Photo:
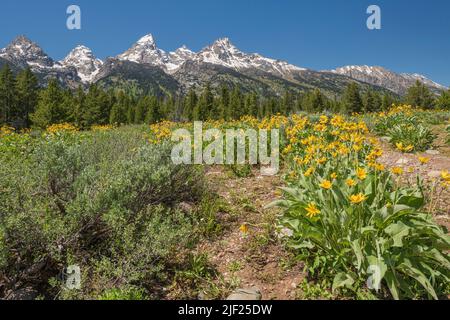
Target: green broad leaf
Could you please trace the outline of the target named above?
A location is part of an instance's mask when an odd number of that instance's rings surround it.
[[[367,284],[369,288],[369,289],[373,289],[378,291],[381,287],[381,282],[385,275],[387,270],[387,266],[382,257],[379,258],[374,256],[368,256],[367,261],[369,265],[366,273],[370,275],[367,280]]]
[[[280,189],[289,195],[297,199],[299,199],[301,195],[300,191],[297,189],[295,188],[281,187],[278,189]]]
[[[406,274],[417,281],[417,282],[421,284],[424,289],[436,300],[438,300],[437,294],[436,293],[433,287],[425,275],[418,269],[414,267],[410,261],[411,260],[405,259],[405,261],[400,265],[399,266],[405,274]]]
[[[342,273],[339,273],[335,276],[332,287],[332,291],[334,292],[337,290],[336,289],[344,287],[351,289],[352,289],[352,287],[355,282],[354,280],[349,274],[341,272]]]
[[[350,243],[357,260],[357,269],[360,271],[363,260],[363,255],[360,244],[358,239],[355,240]]]
[[[450,270],[450,264],[449,257],[444,256],[442,253],[437,250],[438,249],[433,248],[425,254],[427,256],[432,259],[436,261],[440,264],[446,268]]]
[[[396,204],[398,205],[393,206],[393,214],[396,214],[406,210],[410,210],[413,209],[409,206],[400,204]]]
[[[413,195],[405,195],[401,197],[400,198],[397,202],[398,205],[405,205],[416,209],[420,209],[424,204],[424,198],[422,194],[417,193]]]
[[[403,239],[409,235],[411,228],[406,225],[402,222],[397,222],[399,223],[392,224],[388,226],[388,227],[384,229],[385,233],[389,235],[392,239],[394,242],[393,246],[396,247],[403,247]]]
[[[361,228],[361,233],[364,234],[374,232],[376,233],[377,231],[377,229],[372,226],[369,226]]]
[[[285,200],[276,200],[265,206],[264,209],[269,209],[275,207],[289,208],[291,204],[291,201]]]
[[[386,272],[384,279],[385,279],[386,283],[387,286],[392,295],[392,296],[395,300],[399,300],[400,298],[400,294],[398,288],[399,284],[395,276],[396,275],[391,272]]]
[[[303,243],[290,245],[290,247],[294,248],[295,249],[305,249],[303,248],[310,249],[314,249],[315,247],[316,246],[312,243],[308,241],[304,241]]]

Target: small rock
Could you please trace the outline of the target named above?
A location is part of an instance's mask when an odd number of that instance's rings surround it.
[[[391,137],[385,136],[383,137],[381,137],[380,140],[387,142],[389,142],[393,139]]]
[[[277,233],[277,237],[280,239],[289,238],[293,236],[293,231],[291,229],[287,228],[283,228]]]
[[[441,176],[441,172],[439,171],[432,171],[428,172],[427,176],[431,178],[439,178]]]
[[[435,150],[428,150],[424,153],[431,155],[439,155],[440,153],[439,151]]]
[[[178,209],[185,213],[191,213],[193,210],[193,205],[189,203],[185,202],[182,202],[178,204]]]
[[[409,160],[405,158],[400,158],[396,163],[396,164],[400,165],[409,163]]]
[[[261,175],[264,176],[274,176],[278,174],[279,170],[277,168],[267,167],[262,167],[261,170]]]
[[[251,288],[245,289],[238,289],[234,291],[233,292],[226,300],[243,301],[251,301],[262,300],[262,295],[259,289],[255,287]]]

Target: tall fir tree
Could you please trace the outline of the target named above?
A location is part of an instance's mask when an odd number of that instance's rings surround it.
[[[193,116],[194,110],[198,102],[198,97],[194,89],[192,87],[185,98],[184,108],[183,117],[185,120],[189,120],[191,121],[193,120]]]
[[[431,109],[434,107],[435,99],[433,95],[429,89],[424,84],[417,80],[414,86],[410,87],[407,92],[405,99],[406,103],[414,107],[418,107],[426,109]]]
[[[7,63],[0,72],[0,123],[9,123],[13,120],[13,116],[17,111],[17,101],[16,84],[16,80],[14,75],[11,69]]]
[[[112,107],[108,96],[102,89],[95,84],[90,86],[88,91],[85,97],[84,105],[84,109],[82,113],[81,120],[81,124],[83,128],[87,128],[95,124],[107,124],[110,117],[110,112]]]
[[[446,90],[448,91],[443,91],[437,100],[435,105],[437,109],[448,110],[450,110],[450,89]]]
[[[354,82],[351,82],[346,88],[344,92],[342,101],[345,111],[350,113],[354,113],[354,112],[358,113],[362,111],[363,111],[363,103],[360,94],[360,90],[358,84]]]
[[[34,113],[30,115],[30,119],[34,125],[41,128],[45,128],[52,124],[56,124],[65,122],[68,120],[70,112],[65,104],[64,95],[64,91],[60,88],[59,84],[56,79],[51,79],[48,84],[46,88],[40,91],[37,107]]]
[[[22,123],[24,127],[30,127],[30,121],[29,117],[31,113],[33,113],[37,105],[38,97],[38,92],[39,88],[38,81],[37,77],[33,74],[29,67],[18,73],[16,80],[16,84],[17,104],[16,111],[14,116]]]

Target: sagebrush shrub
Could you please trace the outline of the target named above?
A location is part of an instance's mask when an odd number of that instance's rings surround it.
[[[155,282],[164,279],[178,252],[184,251],[191,242],[193,230],[203,217],[179,210],[177,205],[183,202],[196,203],[201,201],[205,189],[201,169],[193,166],[175,166],[170,159],[170,144],[154,145],[147,143],[139,130],[125,130],[90,133],[64,133],[40,138],[31,153],[12,157],[2,156],[0,175],[0,276],[6,284],[0,295],[4,295],[22,285],[32,286],[50,298],[60,290],[60,286],[51,289],[60,271],[69,265],[78,264],[84,273],[82,290],[75,292],[63,292],[61,297],[78,297],[89,298],[102,296],[102,290],[113,290],[106,297],[114,296],[115,289],[132,285],[145,290],[146,296],[153,296],[152,288]]]

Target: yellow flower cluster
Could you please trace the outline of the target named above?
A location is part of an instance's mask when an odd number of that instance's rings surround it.
[[[0,129],[0,137],[3,136],[9,135],[15,132],[15,129],[11,127],[7,126],[1,126]]]
[[[62,132],[75,132],[79,130],[73,125],[68,123],[63,123],[61,124],[54,124],[48,127],[47,126],[46,132],[52,135]]]
[[[167,139],[170,139],[172,133],[172,129],[176,127],[178,124],[174,122],[168,121],[164,121],[157,123],[150,126],[150,130],[153,136],[153,137],[150,138],[150,143],[154,143],[155,144]]]

